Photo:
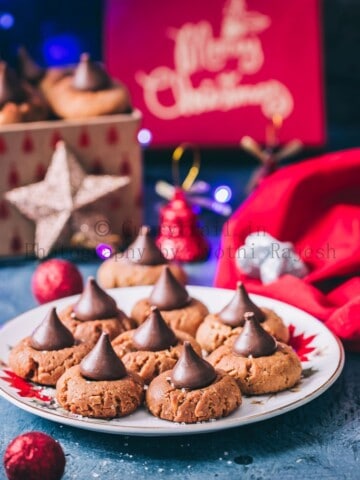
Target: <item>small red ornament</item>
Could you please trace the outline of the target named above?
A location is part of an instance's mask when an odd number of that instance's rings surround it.
[[[177,186],[173,199],[160,211],[160,233],[157,239],[157,244],[162,251],[165,257],[170,260],[176,260],[184,262],[192,262],[204,260],[208,257],[210,248],[208,242],[198,224],[198,219],[194,211],[187,200],[183,189]]]
[[[62,446],[50,436],[40,432],[33,431],[21,435],[13,439],[6,449],[4,457],[4,465],[8,480],[60,480],[63,475],[66,461]]]
[[[58,259],[51,259],[40,264],[36,269],[33,275],[31,284],[33,294],[39,303],[44,303],[74,294],[81,293],[83,286],[83,280],[81,274],[78,269],[73,263],[66,260]]]

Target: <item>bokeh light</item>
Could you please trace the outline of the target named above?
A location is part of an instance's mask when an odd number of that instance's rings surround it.
[[[78,62],[81,52],[81,48],[79,39],[75,35],[69,34],[63,34],[61,35],[51,36],[47,38],[44,42],[43,47],[43,53],[47,64],[51,66],[52,65],[57,65],[74,64]]]
[[[214,197],[217,202],[222,203],[226,203],[230,201],[232,197],[232,192],[229,186],[225,185],[220,185],[222,186],[217,187],[214,192]]]
[[[95,249],[97,256],[103,260],[110,258],[113,252],[113,250],[112,246],[109,245],[104,243],[99,243]]]
[[[142,146],[147,146],[151,143],[153,135],[152,135],[151,131],[145,128],[141,129],[140,129],[138,133],[137,138],[139,142]]]
[[[6,13],[0,13],[0,28],[7,30],[8,29],[12,28],[15,22],[14,16],[10,13]]]

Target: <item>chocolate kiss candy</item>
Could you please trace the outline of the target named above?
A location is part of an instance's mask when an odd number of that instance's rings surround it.
[[[35,84],[39,82],[45,74],[45,70],[35,63],[33,59],[30,56],[27,51],[24,47],[20,47],[18,50],[19,68],[21,76],[26,79],[29,83]]]
[[[118,311],[115,300],[102,289],[99,286],[93,277],[89,277],[85,287],[79,299],[73,307],[73,311],[78,320],[85,321],[110,318],[116,316]]]
[[[102,333],[94,348],[84,357],[80,364],[80,371],[82,376],[90,380],[95,380],[99,381],[108,380],[119,380],[127,375],[126,369],[122,361],[117,356],[113,349],[107,333]]]
[[[166,259],[159,248],[157,246],[150,233],[150,227],[146,226],[142,226],[140,230],[139,234],[132,244],[128,248],[124,253],[124,256],[129,260],[134,263],[142,265],[158,265],[167,263]]]
[[[269,356],[275,352],[277,347],[277,343],[275,339],[261,327],[253,312],[247,312],[245,315],[245,324],[243,329],[236,340],[233,346],[233,350],[235,354],[246,357],[250,356],[255,357]]]
[[[190,343],[186,341],[184,343],[182,352],[171,374],[171,380],[176,388],[180,388],[197,389],[205,387],[211,384],[215,379],[217,375],[213,366],[199,356],[193,349]]]
[[[236,291],[234,296],[230,302],[220,311],[218,315],[219,315],[221,322],[232,327],[243,326],[245,322],[244,315],[246,312],[250,312],[254,313],[256,317],[259,322],[263,322],[265,320],[265,316],[261,309],[253,303],[249,297],[244,285],[240,282],[238,282]]]
[[[152,291],[149,298],[150,303],[156,306],[161,310],[170,310],[182,308],[190,302],[191,298],[185,288],[173,275],[168,266],[164,266],[163,270]]]
[[[58,350],[74,346],[75,341],[71,332],[60,321],[55,308],[52,308],[45,317],[41,324],[35,329],[30,339],[30,346],[37,350],[45,350],[47,351]]]
[[[177,344],[178,340],[176,336],[163,319],[157,307],[152,306],[150,314],[143,324],[137,328],[133,336],[133,341],[135,346],[138,350],[151,351],[159,351],[167,349]]]
[[[75,89],[85,91],[94,91],[107,89],[110,86],[111,82],[109,77],[102,67],[98,64],[90,60],[89,54],[83,53],[80,58],[80,61],[74,72],[73,78],[72,85]]]
[[[26,93],[23,89],[21,85],[20,81],[15,72],[4,62],[0,62],[0,109],[8,102],[12,102],[18,104],[23,103],[26,99]]]

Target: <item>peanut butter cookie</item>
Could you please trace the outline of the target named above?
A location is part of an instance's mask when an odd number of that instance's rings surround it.
[[[210,353],[220,346],[229,342],[232,343],[237,336],[241,333],[245,321],[244,316],[245,312],[253,312],[265,330],[271,335],[281,342],[287,343],[289,339],[289,332],[287,327],[282,320],[273,310],[266,308],[257,306],[249,297],[244,285],[238,281],[237,288],[233,298],[219,313],[210,314],[205,317],[204,321],[199,327],[196,333],[196,340],[207,353]]]
[[[98,418],[108,418],[121,417],[129,414],[136,410],[142,403],[144,395],[144,387],[142,379],[138,375],[126,371],[125,367],[112,348],[108,334],[103,333],[95,346],[80,364],[68,369],[60,378],[56,386],[56,397],[60,405],[70,412],[84,416]]]
[[[207,314],[209,313],[207,307],[199,300],[190,297],[185,287],[177,281],[168,266],[164,266],[161,275],[148,298],[140,299],[134,306],[131,313],[131,317],[139,324],[143,323],[149,315],[153,305],[158,307],[166,323],[174,330],[181,330],[194,336],[199,326]]]
[[[243,394],[251,395],[273,393],[293,387],[300,379],[302,370],[300,361],[291,347],[285,344],[278,342],[264,330],[256,319],[253,313],[249,313],[246,317],[246,323],[241,333],[235,340],[232,345],[222,345],[206,358],[214,367],[231,375],[237,382]]]
[[[185,342],[182,354],[173,370],[166,371],[154,379],[150,384],[146,394],[146,403],[149,410],[153,415],[163,419],[175,422],[194,423],[223,417],[228,415],[240,405],[242,400],[241,393],[234,379],[228,375],[213,369],[210,364],[197,355],[189,343]]]

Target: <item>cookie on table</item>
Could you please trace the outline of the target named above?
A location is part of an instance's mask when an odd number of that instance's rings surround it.
[[[48,116],[48,109],[45,101],[40,94],[34,87],[24,80],[19,78],[15,72],[4,62],[0,62],[0,125],[45,120]]]
[[[207,359],[214,367],[228,373],[236,380],[243,394],[256,395],[279,392],[293,387],[300,379],[302,370],[300,362],[292,347],[278,341],[263,329],[253,313],[245,313],[245,324],[242,331],[233,344],[223,345],[210,354]]]
[[[161,274],[148,298],[141,299],[135,303],[130,316],[136,321],[138,325],[142,324],[149,315],[151,311],[151,306],[158,307],[166,323],[174,330],[180,330],[194,336],[199,326],[209,312],[207,308],[201,301],[191,297],[184,286],[175,278],[168,266],[163,266]]]
[[[125,313],[118,308],[115,300],[103,290],[99,286],[93,277],[90,276],[80,297],[76,303],[67,307],[58,314],[64,325],[71,331],[76,339],[84,342],[86,341],[95,344],[102,332],[107,332],[111,340],[121,333],[136,327],[136,323],[131,319],[127,317]]]
[[[91,347],[88,343],[80,343],[76,342],[71,332],[62,324],[57,315],[55,308],[52,308],[48,313],[42,322],[35,330],[31,336],[25,338],[11,350],[9,358],[9,366],[17,375],[25,379],[47,386],[54,386],[65,370],[79,363],[87,354]]]
[[[140,229],[138,236],[125,252],[116,254],[102,263],[98,270],[97,277],[99,283],[103,288],[124,287],[129,286],[152,285],[156,283],[160,276],[164,265],[168,265],[174,276],[184,285],[187,279],[186,273],[178,263],[168,261],[157,246],[151,235],[151,231],[149,226],[144,225]]]
[[[76,68],[72,70],[66,69],[50,69],[40,83],[40,87],[53,112],[59,117],[67,119],[79,119],[104,115],[120,113],[128,113],[132,110],[130,96],[126,87],[122,84],[110,78],[104,69],[100,64],[91,61],[88,53],[83,53],[80,58],[80,62]]]
[[[223,372],[216,370],[196,353],[189,342],[185,342],[180,358],[174,368],[161,374],[151,382],[146,393],[146,406],[155,417],[175,422],[194,423],[224,417],[228,415],[241,405],[242,399],[240,390],[235,380]]]
[[[111,345],[108,334],[103,333],[95,346],[80,364],[68,369],[59,379],[56,386],[56,398],[61,407],[75,414],[96,418],[108,418],[123,417],[135,411],[142,403],[144,396],[144,385],[142,380],[138,375],[127,371],[123,363],[116,355]]]
[[[173,330],[166,324],[157,307],[151,307],[151,312],[147,319],[137,329],[128,331],[121,334],[111,342],[116,353],[121,359],[127,369],[140,375],[144,382],[148,384],[151,380],[161,373],[174,367],[179,358],[185,341],[189,341],[196,352],[201,355],[201,349],[194,338],[184,332]]]
[[[258,307],[249,297],[244,285],[240,282],[238,282],[236,291],[231,301],[219,312],[214,314],[210,313],[199,327],[196,333],[196,340],[207,353],[210,353],[223,344],[228,342],[232,342],[241,332],[245,322],[244,316],[245,312],[253,312],[264,329],[271,335],[281,342],[287,343],[289,339],[289,332],[288,328],[283,321],[273,310],[263,307]]]

